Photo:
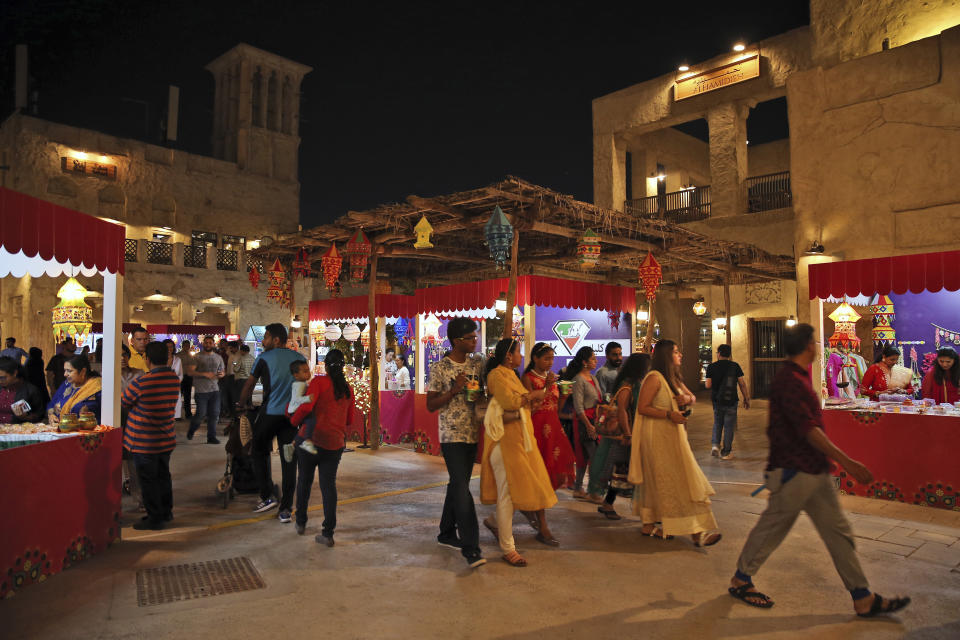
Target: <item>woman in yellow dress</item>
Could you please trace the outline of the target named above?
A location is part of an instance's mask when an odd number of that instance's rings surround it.
[[[545,509],[556,504],[557,498],[537,445],[530,414],[531,402],[543,400],[544,390],[530,391],[524,387],[517,374],[522,356],[519,341],[505,338],[498,343],[494,355],[487,365],[486,385],[491,397],[484,421],[485,432],[481,471],[481,503],[496,504],[496,524],[484,519],[484,524],[498,537],[504,560],[513,566],[527,566],[527,561],[516,551],[512,531],[514,510],[536,512],[539,520],[538,540],[553,547],[558,544],[551,534],[545,518]]]
[[[643,519],[643,534],[663,538],[679,535],[690,535],[696,546],[710,546],[720,541],[722,536],[717,530],[717,523],[710,507],[710,496],[715,493],[696,461],[689,444],[685,428],[686,417],[677,404],[690,405],[693,396],[680,380],[679,370],[683,354],[674,342],[662,339],[654,348],[650,373],[644,378],[639,395],[634,425],[629,481],[636,485],[634,493],[634,513]]]

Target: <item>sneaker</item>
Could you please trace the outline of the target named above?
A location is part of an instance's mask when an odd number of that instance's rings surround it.
[[[333,547],[335,543],[332,536],[327,536],[323,534],[317,534],[315,537],[315,542],[319,544],[323,544],[328,547]]]
[[[192,440],[194,435],[197,429],[192,426],[188,429],[186,436],[187,440]]]
[[[732,452],[726,454],[721,456],[721,460],[732,460],[734,457],[732,453]]]
[[[468,557],[466,559],[468,565],[471,569],[476,568],[485,564],[486,564],[486,559],[479,555]]]
[[[286,510],[280,510],[278,514],[278,518],[281,523],[291,523],[291,515],[290,511]]]
[[[720,454],[720,450],[718,446],[713,446],[711,450],[711,456],[714,457],[719,457]]]
[[[301,535],[301,536],[305,534],[305,524],[301,524],[297,523],[295,526],[297,535]]]
[[[283,459],[288,463],[293,462],[294,449],[294,445],[291,443],[282,446],[282,451]]]
[[[211,438],[207,438],[206,444],[220,444],[220,440],[215,437]]]
[[[162,522],[153,522],[145,517],[131,526],[135,530],[162,530],[164,527]]]
[[[437,540],[439,546],[457,550],[460,550],[462,547],[462,542],[454,537],[438,537]]]
[[[315,445],[312,441],[308,440],[304,440],[298,447],[306,451],[311,454],[315,455],[318,453],[317,449]]]
[[[253,511],[257,513],[261,513],[277,507],[278,503],[275,499],[271,497],[261,501],[255,507]]]

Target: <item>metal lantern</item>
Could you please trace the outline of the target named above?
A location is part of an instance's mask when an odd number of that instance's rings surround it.
[[[282,305],[287,296],[287,277],[286,272],[279,259],[275,259],[275,261],[269,272],[269,286],[267,292],[267,300],[281,304]]]
[[[510,252],[515,230],[498,204],[484,227],[486,242],[489,248],[491,257],[496,263],[498,269],[503,268],[510,257]]]
[[[324,253],[321,259],[321,267],[326,287],[332,294],[336,289],[338,280],[342,264],[342,258],[336,247],[334,242],[329,249]]]
[[[693,306],[693,311],[696,316],[702,316],[706,313],[707,309],[705,302],[702,299],[695,302]]]
[[[600,240],[600,236],[591,229],[588,228],[583,234],[580,239],[577,246],[578,262],[582,268],[591,268],[597,265],[600,255],[601,247]]]
[[[653,256],[651,251],[648,254],[641,264],[638,269],[638,280],[643,286],[645,295],[648,301],[655,300],[657,290],[662,280],[662,269],[660,265]]]
[[[414,228],[417,238],[413,248],[420,249],[424,249],[433,248],[434,245],[430,242],[430,236],[433,232],[433,228],[424,214]]]
[[[350,279],[355,282],[360,282],[365,279],[367,263],[372,253],[372,244],[360,228],[347,243],[343,253],[349,260]]]
[[[306,248],[302,248],[297,253],[292,265],[292,272],[294,277],[308,278],[311,273],[311,263],[309,253]]]
[[[874,314],[873,322],[872,339],[876,347],[895,344],[896,334],[891,322],[895,319],[894,305],[888,295],[878,295],[868,310]]]
[[[92,328],[92,308],[84,301],[88,292],[75,278],[70,277],[57,293],[60,301],[52,310],[52,322],[54,338],[57,344],[69,336],[77,344],[84,341]]]
[[[837,307],[828,317],[835,322],[835,333],[828,338],[828,343],[833,347],[843,346],[853,348],[859,347],[861,340],[857,337],[855,325],[862,316],[857,312],[845,301]]]
[[[439,329],[442,323],[435,314],[431,313],[421,323],[423,334],[422,342],[429,344],[435,344],[440,342]]]

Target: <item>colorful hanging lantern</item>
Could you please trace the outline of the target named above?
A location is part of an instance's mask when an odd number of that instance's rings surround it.
[[[408,326],[410,324],[405,318],[398,318],[393,326],[394,326],[394,333],[399,347],[409,347],[410,343],[410,338],[407,334]]]
[[[648,252],[648,254],[641,264],[638,269],[638,277],[639,281],[643,286],[645,295],[648,301],[655,301],[656,293],[662,280],[662,268],[652,254],[652,252]]]
[[[350,279],[355,282],[360,282],[364,280],[366,273],[367,262],[372,252],[372,244],[360,228],[347,243],[343,253],[348,258],[350,273]]]
[[[292,265],[293,277],[297,277],[308,278],[311,273],[311,266],[310,255],[306,248],[301,248],[297,253]]]
[[[433,232],[433,228],[430,224],[425,215],[423,215],[420,220],[414,228],[414,232],[417,234],[417,239],[414,245],[415,249],[426,249],[433,248],[434,245],[430,242],[430,236]]]
[[[92,327],[92,308],[84,301],[88,292],[74,277],[70,277],[57,293],[60,301],[52,310],[52,321],[54,340],[58,343],[69,337],[77,344],[84,341],[87,337]]]
[[[273,266],[269,269],[269,286],[267,292],[267,297],[268,301],[275,302],[282,305],[287,293],[287,274],[279,259],[275,259]]]
[[[828,338],[828,343],[833,347],[843,346],[850,348],[858,348],[861,342],[856,333],[855,323],[862,317],[848,303],[844,302],[837,307],[828,317],[835,322],[835,330],[833,335]]]
[[[588,228],[583,234],[580,239],[577,246],[578,262],[582,268],[592,268],[597,265],[601,252],[600,236],[591,229]]]
[[[895,318],[894,306],[888,295],[878,295],[868,310],[874,314],[873,320],[872,339],[876,347],[895,344],[896,334],[892,324]]]
[[[361,335],[361,331],[358,326],[354,323],[349,323],[343,330],[342,335],[345,340],[352,343],[358,340]]]
[[[422,341],[427,344],[435,344],[440,342],[439,329],[442,324],[435,314],[431,313],[425,317],[421,324],[423,335]]]
[[[253,289],[258,289],[259,282],[261,277],[259,270],[255,267],[249,269],[248,274],[248,279]]]
[[[340,339],[342,333],[339,325],[333,323],[326,326],[324,333],[324,339],[331,342],[335,342]]]
[[[323,274],[325,285],[330,292],[336,291],[339,276],[342,265],[342,258],[336,247],[334,242],[329,249],[324,253],[321,259],[321,267]]]
[[[707,308],[705,302],[701,299],[694,303],[693,307],[693,311],[696,316],[703,316],[706,312]]]
[[[514,232],[513,227],[498,204],[484,227],[487,244],[489,248],[491,257],[496,263],[498,269],[504,268],[506,263],[510,258],[510,253]]]
[[[362,331],[360,335],[361,344],[365,350],[369,348],[370,344],[370,325],[368,324]]]

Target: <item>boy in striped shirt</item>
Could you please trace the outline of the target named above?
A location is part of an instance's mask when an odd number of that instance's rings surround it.
[[[172,483],[169,469],[170,455],[176,444],[174,425],[174,414],[180,391],[180,382],[177,376],[167,364],[168,352],[165,344],[154,341],[147,345],[145,353],[149,371],[131,382],[123,392],[121,400],[123,406],[130,410],[123,439],[124,448],[130,452],[141,485],[142,499],[148,515],[132,526],[138,530],[158,530],[163,528],[165,522],[172,520]]]

